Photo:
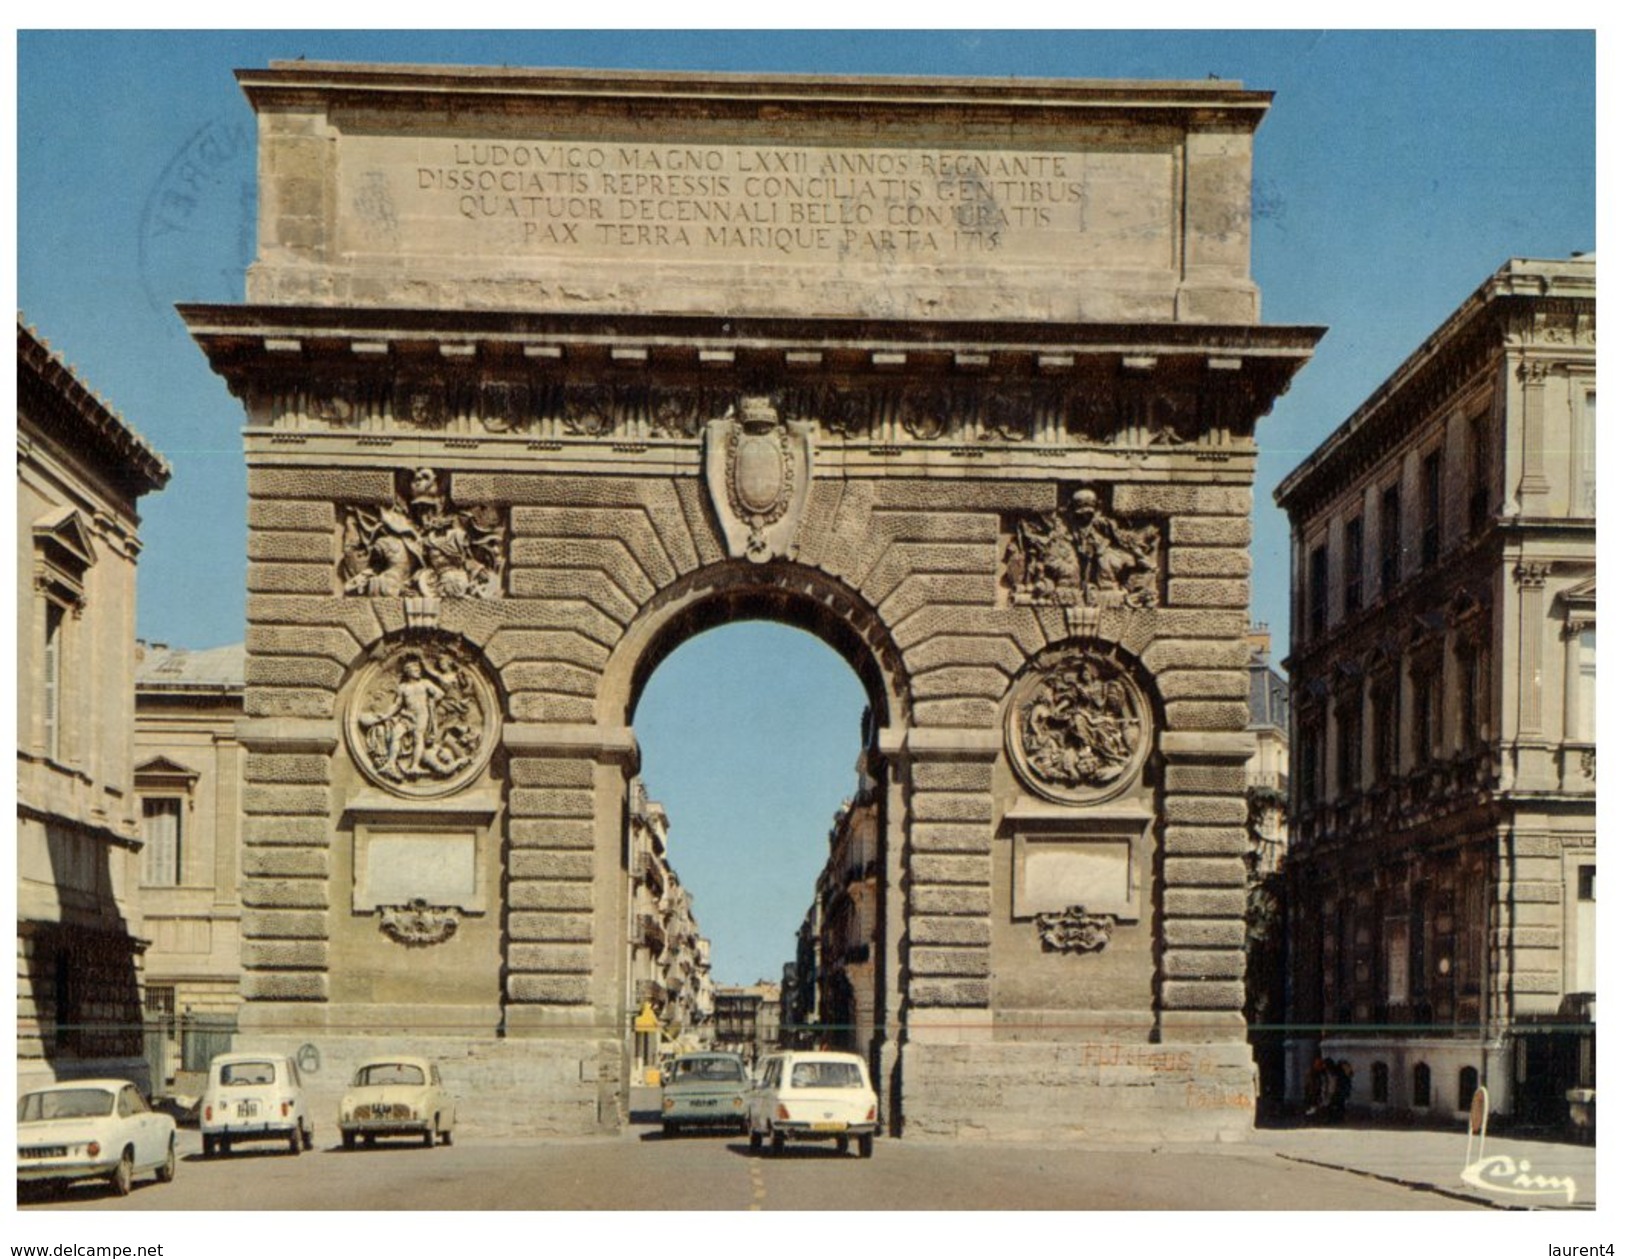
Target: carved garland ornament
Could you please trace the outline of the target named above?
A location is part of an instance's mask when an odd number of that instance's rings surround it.
[[[1008,713],[1006,733],[1008,756],[1024,784],[1037,795],[1061,804],[1086,804],[1110,798],[1131,784],[1146,759],[1151,739],[1145,699],[1128,675],[1111,659],[1076,648],[1025,675],[1016,685]]]
[[[380,929],[393,940],[409,947],[424,947],[445,942],[455,934],[460,923],[460,912],[455,908],[430,906],[419,897],[402,906],[384,906],[379,908]]]
[[[1043,951],[1077,953],[1103,951],[1109,943],[1116,921],[1110,914],[1090,915],[1084,905],[1074,905],[1060,911],[1042,912],[1035,915],[1035,923]]]
[[[445,635],[392,644],[363,668],[351,696],[344,728],[353,759],[366,777],[391,793],[412,798],[431,798],[451,794],[472,782],[488,764],[497,740],[499,714],[495,691],[465,645]]]

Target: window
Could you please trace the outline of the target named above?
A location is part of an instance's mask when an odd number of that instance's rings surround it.
[[[1416,1107],[1427,1108],[1431,1106],[1431,1072],[1429,1066],[1425,1063],[1418,1063],[1413,1070],[1412,1104]]]
[[[1475,643],[1463,648],[1458,654],[1458,667],[1460,710],[1460,747],[1474,748],[1480,740],[1482,717],[1482,684],[1483,678],[1482,651]]]
[[[1399,735],[1397,705],[1393,677],[1390,673],[1372,684],[1373,744],[1375,781],[1382,782],[1393,776],[1397,769],[1397,754]]]
[[[43,671],[45,755],[50,759],[59,760],[61,755],[62,644],[64,619],[64,610],[61,605],[48,601],[46,605],[45,644]]]
[[[1377,1062],[1371,1065],[1371,1096],[1374,1104],[1386,1104],[1389,1100],[1389,1068],[1387,1063]]]
[[[1321,731],[1317,726],[1300,726],[1298,759],[1294,766],[1293,782],[1297,784],[1300,809],[1312,809],[1320,803]]]
[[[1442,480],[1441,451],[1435,450],[1425,457],[1422,464],[1422,563],[1428,567],[1437,562],[1440,552],[1441,509],[1442,503]]]
[[[1362,778],[1361,756],[1363,748],[1363,723],[1358,698],[1338,710],[1337,749],[1337,789],[1340,797],[1349,795],[1359,790]]]
[[[1578,666],[1579,678],[1576,698],[1577,708],[1576,728],[1580,739],[1591,742],[1595,737],[1595,689],[1596,681],[1595,628],[1588,628],[1578,632],[1577,641],[1579,655]]]
[[[174,797],[151,797],[143,799],[143,823],[142,884],[148,886],[179,886],[182,882],[182,848],[181,835],[182,799]]]
[[[1356,517],[1345,524],[1343,567],[1345,587],[1343,616],[1350,617],[1357,613],[1362,605],[1363,547],[1363,519]]]
[[[1476,535],[1489,521],[1489,460],[1488,417],[1481,414],[1470,421],[1468,439],[1468,532]]]
[[[1398,584],[1401,574],[1401,552],[1402,548],[1399,487],[1396,483],[1384,490],[1381,497],[1379,526],[1381,538],[1380,587],[1382,595],[1387,595]]]
[[[1309,572],[1309,636],[1313,639],[1322,636],[1326,629],[1328,606],[1328,575],[1326,546],[1315,547],[1310,555]]]
[[[1596,460],[1595,427],[1596,394],[1594,389],[1585,391],[1576,423],[1573,441],[1574,475],[1575,488],[1572,514],[1595,516],[1596,512]]]
[[[1458,1073],[1458,1086],[1457,1111],[1470,1111],[1473,1103],[1473,1098],[1479,1087],[1479,1076],[1476,1068],[1472,1066],[1463,1066]]]
[[[1436,657],[1432,668],[1418,668],[1411,674],[1413,699],[1413,736],[1412,759],[1415,766],[1423,766],[1431,761],[1439,742],[1439,725],[1442,695],[1442,683]]]

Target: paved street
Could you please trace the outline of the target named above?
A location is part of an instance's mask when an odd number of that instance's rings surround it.
[[[1473,1203],[1302,1160],[1315,1152],[1304,1146],[1283,1157],[1267,1143],[1189,1148],[1088,1147],[882,1140],[872,1160],[838,1156],[830,1146],[791,1147],[784,1156],[753,1155],[739,1136],[661,1137],[656,1129],[636,1128],[621,1138],[552,1140],[466,1139],[447,1149],[402,1143],[343,1152],[331,1127],[318,1132],[318,1149],[295,1158],[268,1146],[204,1161],[196,1131],[182,1132],[183,1161],[173,1185],[142,1181],[127,1200],[95,1185],[24,1205],[26,1210],[186,1211],[231,1208],[310,1210],[815,1210],[824,1209],[1003,1210],[1475,1210]]]

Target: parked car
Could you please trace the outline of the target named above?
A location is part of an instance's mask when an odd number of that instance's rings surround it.
[[[661,1116],[663,1134],[671,1135],[686,1127],[722,1127],[739,1132],[749,1132],[746,1104],[749,1084],[742,1056],[731,1053],[698,1053],[677,1056],[671,1064],[670,1077],[663,1087]]]
[[[176,1173],[176,1128],[173,1119],[152,1110],[134,1083],[117,1079],[87,1079],[60,1083],[23,1094],[17,1102],[19,1182],[63,1184],[90,1178],[105,1178],[117,1194],[128,1195],[137,1176],[151,1171],[162,1184],[173,1180]]]
[[[456,1118],[455,1100],[445,1091],[438,1066],[425,1058],[399,1056],[367,1060],[360,1066],[340,1104],[339,1123],[344,1148],[353,1149],[358,1137],[369,1147],[378,1136],[419,1136],[427,1147],[438,1142],[451,1145]]]
[[[285,1141],[291,1154],[312,1148],[314,1136],[297,1067],[291,1058],[270,1054],[235,1052],[216,1055],[211,1061],[208,1080],[201,1104],[200,1122],[204,1156],[231,1152],[234,1144],[244,1141]]]
[[[786,1141],[833,1140],[839,1152],[845,1154],[855,1138],[860,1157],[871,1158],[878,1129],[878,1099],[870,1083],[866,1064],[859,1056],[842,1052],[796,1052],[772,1054],[765,1062],[761,1081],[749,1098],[749,1138],[751,1150],[759,1150],[766,1139],[774,1153],[781,1153]]]

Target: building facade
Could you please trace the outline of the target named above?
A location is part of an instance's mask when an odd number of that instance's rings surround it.
[[[713,1049],[740,1054],[750,1066],[755,1067],[781,1044],[781,989],[779,985],[763,980],[753,985],[738,986],[720,985],[715,990]]]
[[[1496,1112],[1531,1122],[1560,1122],[1568,1112],[1567,1091],[1591,1088],[1595,973],[1595,749],[1596,445],[1595,259],[1512,260],[1495,273],[1276,491],[1293,532],[1292,840],[1287,859],[1291,924],[1291,1022],[1320,1032],[1297,1040],[1291,1062],[1297,1084],[1315,1052],[1351,1064],[1354,1104],[1382,1112],[1460,1114],[1483,1084]]]
[[[235,731],[243,708],[245,650],[242,643],[203,651],[136,643],[135,776],[143,839],[138,881],[140,906],[150,944],[146,954],[143,996],[154,1063],[153,1089],[195,1095],[210,1056],[227,1048],[241,1002],[240,899],[241,784],[244,753]]]
[[[140,497],[163,488],[170,474],[166,462],[19,319],[17,417],[18,467],[17,516],[17,963],[18,1079],[20,1088],[73,1076],[118,1075],[151,1087],[143,1047],[140,981],[145,940],[135,888],[142,852],[141,814],[134,773],[134,633]]]

